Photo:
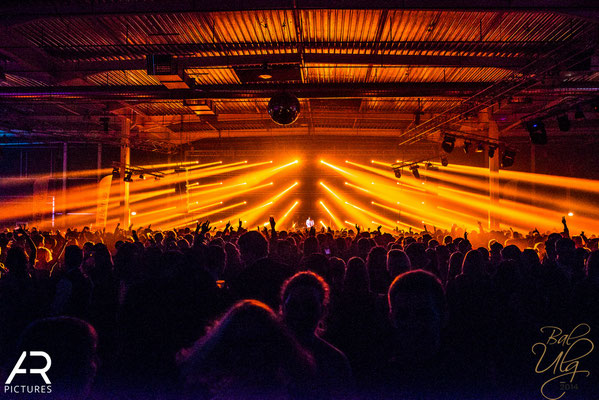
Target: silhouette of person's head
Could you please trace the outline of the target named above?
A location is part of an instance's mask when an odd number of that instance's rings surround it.
[[[463,253],[457,251],[452,253],[449,259],[449,263],[447,281],[451,280],[461,273],[464,257]]]
[[[65,266],[67,271],[78,269],[80,267],[83,260],[83,254],[82,249],[75,245],[68,245],[65,250]]]
[[[302,261],[301,269],[311,271],[322,277],[327,280],[329,279],[329,275],[330,265],[329,261],[324,254],[316,253],[305,257]]]
[[[238,240],[238,244],[242,261],[247,267],[257,260],[268,256],[268,243],[262,234],[256,231],[248,231],[241,235]]]
[[[95,329],[85,321],[70,317],[57,317],[38,320],[29,325],[21,335],[18,347],[18,355],[25,351],[43,351],[49,355],[51,362],[51,366],[47,373],[48,378],[51,382],[53,398],[75,399],[80,398],[87,398],[97,371],[97,361],[96,348],[98,339]],[[12,383],[19,384],[41,384],[32,381],[40,376],[32,375],[18,375]],[[41,367],[26,364],[40,361],[33,358],[26,357],[22,368],[37,368]],[[32,380],[29,382],[18,381],[19,379]]]
[[[423,243],[412,243],[406,246],[405,251],[409,258],[411,263],[412,269],[426,269],[430,261],[425,252],[426,248]]]
[[[369,293],[370,287],[369,276],[364,261],[358,257],[353,257],[348,260],[345,276],[343,287],[344,292],[351,295],[363,295]]]
[[[312,272],[307,271],[298,273],[289,279],[282,285],[281,294],[281,309],[283,318],[286,324],[290,329],[301,341],[308,340],[313,336],[319,322],[323,315],[328,304],[329,296],[329,287],[322,277]]]
[[[22,247],[15,245],[13,245],[7,252],[5,261],[6,267],[9,271],[9,272],[15,276],[25,276],[27,273],[27,267],[28,259],[27,255]]]
[[[520,261],[521,253],[520,249],[515,245],[512,244],[507,246],[501,250],[501,255],[504,261],[505,260],[512,260],[518,262]]]
[[[209,391],[221,398],[230,398],[260,396],[282,395],[289,390],[289,385],[304,379],[312,370],[313,364],[309,355],[302,350],[271,309],[265,304],[255,300],[242,300],[233,306],[201,340],[196,343],[189,356],[183,363],[181,369],[189,391]]]
[[[320,252],[319,251],[319,246],[317,238],[315,237],[310,236],[304,241],[303,250],[304,257],[308,256],[312,254]]]
[[[367,256],[369,251],[372,246],[370,242],[367,238],[363,237],[358,240],[357,244],[358,250],[358,255],[364,259],[366,259]]]
[[[220,279],[222,276],[225,268],[226,262],[226,254],[225,250],[221,247],[216,245],[211,245],[206,248],[205,255],[205,262],[206,268],[211,275],[216,279]]]
[[[397,249],[391,249],[387,254],[387,268],[389,275],[392,280],[399,275],[403,273],[411,270],[411,263],[409,258],[405,252],[401,250]]]
[[[470,250],[464,258],[462,266],[462,274],[469,276],[481,276],[484,272],[484,260],[482,254],[476,250]]]
[[[562,238],[556,241],[555,246],[556,261],[560,264],[564,266],[573,266],[575,254],[575,244],[573,240],[566,238]]]
[[[329,259],[330,267],[330,271],[329,276],[330,280],[329,282],[333,290],[341,290],[345,274],[346,267],[345,262],[341,259],[336,257],[332,257]]]
[[[440,281],[431,273],[421,270],[415,270],[401,274],[395,278],[388,291],[389,315],[391,322],[395,329],[396,337],[396,343],[399,348],[398,358],[408,360],[426,360],[435,356],[439,351],[441,344],[441,332],[445,321],[446,307],[444,291]]]

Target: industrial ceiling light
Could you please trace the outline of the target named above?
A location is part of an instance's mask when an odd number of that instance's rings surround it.
[[[300,103],[297,97],[289,93],[283,92],[273,96],[268,103],[267,111],[273,121],[278,124],[283,125],[289,125],[296,121],[300,112]]]
[[[503,168],[507,168],[513,166],[515,158],[516,152],[515,150],[506,148],[503,154],[501,161],[501,167]]]
[[[544,124],[541,120],[533,120],[535,121],[530,121],[526,123],[526,129],[528,130],[532,143],[535,144],[543,145],[547,143],[547,135]]]
[[[410,169],[413,175],[416,179],[420,179],[419,168],[419,166],[418,165],[414,165],[410,167]]]
[[[133,173],[132,171],[127,171],[125,174],[124,179],[122,179],[126,182],[131,182],[133,181],[132,177]]]
[[[116,179],[120,178],[120,169],[118,167],[114,167],[112,172],[112,176],[115,180]]]
[[[569,131],[571,126],[570,120],[569,120],[567,115],[565,114],[557,117],[558,126],[560,130],[560,131],[565,132]]]
[[[484,151],[484,143],[479,143],[475,151],[475,152],[480,153]]]
[[[471,144],[471,142],[469,141],[464,141],[463,150],[465,154],[468,154]]]
[[[262,68],[262,72],[258,75],[259,78],[263,80],[268,80],[272,79],[272,75],[269,70],[268,65],[267,63],[264,63]]]
[[[488,149],[488,156],[489,158],[493,158],[495,154],[495,152],[497,148],[497,146],[492,144],[489,144]]]
[[[442,149],[447,153],[451,153],[453,150],[455,146],[455,137],[446,134],[443,141],[441,145]]]
[[[441,161],[442,167],[443,165],[445,167],[449,165],[447,157],[443,157],[442,156]]]

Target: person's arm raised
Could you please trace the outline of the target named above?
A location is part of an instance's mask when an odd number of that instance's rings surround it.
[[[570,236],[569,231],[566,220],[565,216],[563,216],[561,221],[563,225],[564,228],[563,235],[565,238],[569,238]]]
[[[29,255],[29,264],[32,269],[33,269],[37,255],[37,248],[35,244],[27,232],[24,226],[20,226],[19,232],[23,235],[27,243],[27,247],[29,248],[28,257]]]
[[[484,229],[481,221],[477,221],[477,222],[479,229],[479,234],[481,234],[481,236],[484,232]]]
[[[132,236],[134,240],[135,243],[140,242],[139,238],[137,234],[137,231],[136,230],[132,230],[132,232],[131,230]]]
[[[277,238],[276,223],[275,218],[271,216],[269,219],[269,223],[271,227],[271,242],[276,242]]]

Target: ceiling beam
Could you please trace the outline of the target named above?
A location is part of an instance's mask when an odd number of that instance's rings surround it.
[[[48,101],[69,99],[71,102],[95,100],[128,100],[132,104],[160,99],[166,100],[189,99],[222,99],[269,98],[281,90],[281,86],[277,84],[234,84],[230,85],[201,85],[191,89],[170,90],[161,85],[143,86],[71,86],[49,87],[0,87],[0,102],[4,100],[32,102]],[[286,84],[285,89],[291,91],[300,98],[358,98],[381,97],[432,97],[436,96],[461,98],[470,96],[492,85],[487,82],[430,82],[412,83],[399,82],[395,83],[324,83]],[[595,92],[599,87],[599,82],[564,82],[557,86],[552,86],[539,89],[531,89],[533,93],[554,94],[558,95],[566,93],[572,94],[578,91],[583,93]]]
[[[519,57],[448,56],[356,54],[317,54],[309,53],[304,55],[304,63],[309,64],[332,64],[367,68],[368,66],[375,67],[379,66],[387,68],[394,67],[436,67],[440,68],[451,67],[490,67],[510,69],[520,69],[528,63],[528,58]],[[203,57],[177,57],[177,64],[186,69],[243,66],[269,64],[300,64],[300,58],[298,54],[274,54],[270,55],[215,56]],[[146,59],[134,59],[136,60],[82,61],[72,61],[62,62],[57,65],[63,78],[70,73],[77,73],[86,75],[107,71],[146,70]],[[11,63],[6,69],[6,73],[21,75],[36,73],[47,73],[43,65],[34,66],[30,63],[25,62],[17,64]],[[306,68],[312,68],[308,64]]]
[[[267,42],[263,43],[247,42],[226,43],[222,42],[186,43],[144,44],[121,44],[45,46],[39,47],[51,55],[62,60],[87,60],[102,57],[119,57],[130,58],[137,57],[141,58],[147,54],[166,53],[184,56],[190,53],[216,53],[225,51],[236,52],[252,52],[258,48],[262,51],[294,52],[296,59],[298,46],[303,46],[307,55],[312,52],[321,51],[325,48],[332,52],[359,50],[366,48],[373,48],[374,42],[353,41],[333,42],[329,41],[321,42],[291,42]],[[480,54],[487,53],[509,55],[520,54],[533,55],[546,52],[559,46],[564,41],[515,41],[511,42],[501,41],[382,41],[377,44],[380,51],[434,51],[472,53]]]
[[[280,9],[357,9],[392,9],[453,11],[462,10],[485,11],[542,11],[565,12],[590,11],[598,8],[595,0],[498,0],[494,1],[482,0],[457,0],[449,2],[444,0],[404,0],[400,2],[392,2],[388,0],[338,0],[334,1],[310,0],[254,0],[250,1],[224,0],[206,2],[194,0],[171,0],[167,2],[161,1],[135,0],[124,2],[113,2],[95,1],[81,2],[37,0],[21,3],[6,2],[0,9],[5,16],[16,18],[19,23],[30,19],[53,16],[61,17],[99,15],[119,15],[176,12],[176,13],[199,12],[267,10]]]

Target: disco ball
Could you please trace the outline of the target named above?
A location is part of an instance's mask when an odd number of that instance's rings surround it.
[[[294,95],[285,92],[274,95],[268,103],[268,113],[274,122],[281,125],[289,125],[296,121],[300,112],[300,104],[298,99]]]

